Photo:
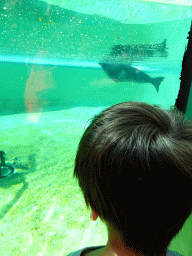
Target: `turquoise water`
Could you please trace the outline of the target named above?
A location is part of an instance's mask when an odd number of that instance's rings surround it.
[[[6,153],[6,162],[15,166],[15,173],[0,180],[1,201],[0,208],[0,217],[1,227],[0,238],[2,242],[0,249],[0,255],[66,255],[70,252],[88,246],[105,244],[107,240],[107,234],[103,223],[99,220],[95,223],[91,222],[81,193],[77,183],[72,177],[73,173],[75,155],[78,143],[92,116],[108,106],[126,101],[140,101],[159,105],[165,108],[174,105],[179,91],[181,66],[190,26],[191,8],[187,11],[186,7],[164,7],[170,17],[155,14],[157,6],[147,4],[145,16],[140,1],[132,1],[132,8],[129,14],[123,13],[123,5],[117,6],[111,1],[111,10],[118,10],[105,12],[107,6],[101,6],[88,14],[82,3],[73,10],[71,6],[66,7],[62,1],[56,4],[52,2],[13,0],[15,1],[0,1],[1,46],[0,51],[0,80],[1,84],[0,105],[0,119],[1,123],[0,136],[0,149]],[[98,65],[107,57],[114,57],[113,61],[120,62],[136,68],[136,75],[141,71],[152,78],[165,77],[157,90],[151,82],[140,83],[134,79],[130,81],[116,82]],[[190,256],[191,224],[190,218],[181,233],[172,243],[170,249],[178,251],[186,256]],[[166,39],[166,55],[158,46]],[[170,16],[173,11],[178,13],[177,20]],[[116,49],[116,55],[112,55],[113,49],[120,45],[124,47]],[[122,16],[118,11],[122,7]]]

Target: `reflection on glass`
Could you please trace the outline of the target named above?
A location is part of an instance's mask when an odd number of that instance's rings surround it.
[[[43,99],[40,92],[54,87],[55,85],[55,81],[52,74],[52,70],[57,67],[55,66],[50,68],[46,65],[34,64],[31,69],[31,72],[26,84],[25,89],[24,98],[25,96],[25,104],[27,113],[29,113],[28,117],[28,121],[34,122],[38,121],[41,115],[43,106],[47,99]],[[48,52],[42,51],[37,55],[38,58],[42,58]]]

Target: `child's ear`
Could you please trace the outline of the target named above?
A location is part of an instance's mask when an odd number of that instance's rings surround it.
[[[95,220],[93,218],[93,210],[91,208],[91,215],[90,216],[91,220]]]
[[[90,217],[93,221],[97,220],[98,217],[98,213],[96,212],[92,209],[91,208],[91,213]]]
[[[93,217],[92,212],[91,210],[91,214],[90,217],[92,221],[93,219]]]

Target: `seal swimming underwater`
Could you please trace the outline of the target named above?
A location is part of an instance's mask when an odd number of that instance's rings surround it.
[[[157,92],[159,92],[159,87],[161,83],[164,79],[166,77],[159,77],[153,78],[148,75],[144,72],[131,66],[132,65],[125,64],[103,63],[99,63],[107,75],[111,78],[116,82],[120,82],[133,81],[140,83],[149,83],[153,84]]]
[[[138,61],[148,61],[154,57],[164,58],[168,58],[168,53],[166,50],[168,49],[166,44],[167,40],[165,39],[162,43],[158,44],[151,44],[129,45],[116,45],[111,48],[111,53],[104,57],[103,61],[99,62],[104,71],[110,78],[116,82],[120,82],[133,81],[140,83],[152,83],[155,88],[158,93],[159,89],[161,83],[165,77],[159,77],[153,78],[148,75],[144,72],[132,66],[131,66],[133,62]]]

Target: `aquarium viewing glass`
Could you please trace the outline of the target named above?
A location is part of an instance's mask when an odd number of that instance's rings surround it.
[[[87,126],[90,118],[103,109],[115,104],[127,101],[135,101],[146,102],[168,108],[174,105],[180,88],[180,77],[182,62],[192,18],[192,10],[191,3],[184,1],[99,0],[79,0],[75,1],[53,0],[34,1],[28,0],[0,0],[0,118],[1,122],[0,135],[0,147],[1,165],[8,166],[2,170],[0,181],[1,200],[0,207],[1,239],[0,255],[64,255],[83,247],[105,244],[107,240],[107,234],[103,223],[99,220],[95,223],[91,223],[81,192],[76,180],[72,179],[76,149],[83,132]],[[188,256],[192,253],[191,240],[192,219],[190,219],[178,237],[173,240],[170,248]]]

